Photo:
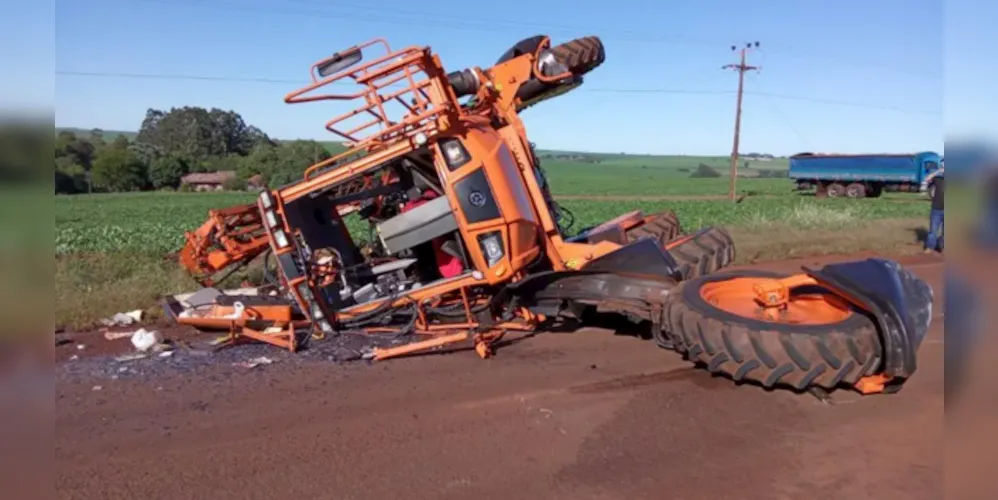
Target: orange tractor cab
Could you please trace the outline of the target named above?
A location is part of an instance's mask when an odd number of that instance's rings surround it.
[[[869,393],[911,374],[914,353],[927,325],[919,312],[932,305],[931,290],[892,263],[876,261],[839,265],[793,278],[717,273],[734,260],[734,246],[726,230],[709,227],[685,235],[672,212],[646,215],[636,211],[571,235],[571,214],[555,202],[519,115],[522,110],[581,85],[583,76],[604,62],[604,48],[598,37],[585,37],[552,47],[545,35],[520,41],[487,70],[476,67],[448,73],[429,47],[408,47],[395,52],[380,38],[337,53],[312,66],[312,84],[285,96],[285,102],[355,101],[358,107],[326,122],[326,129],[342,138],[349,148],[341,154],[306,168],[298,182],[262,192],[254,204],[211,212],[205,225],[189,235],[179,261],[207,286],[215,275],[265,255],[275,277],[272,293],[251,297],[221,296],[195,310],[171,301],[167,308],[179,322],[205,328],[226,328],[234,339],[247,338],[298,350],[313,340],[344,334],[388,335],[406,342],[365,352],[366,358],[383,359],[469,341],[483,358],[507,331],[535,331],[557,316],[585,317],[587,311],[615,313],[650,323],[658,344],[740,379],[805,388],[865,383]],[[886,280],[889,298],[870,298],[881,291],[854,276],[858,269]],[[360,90],[351,94],[329,93],[331,84],[354,83]]]

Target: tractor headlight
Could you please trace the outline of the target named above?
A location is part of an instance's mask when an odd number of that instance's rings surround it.
[[[278,222],[275,214],[272,210],[268,210],[265,212],[265,216],[268,227],[272,229],[278,226]]]
[[[488,267],[491,267],[498,263],[504,256],[504,248],[500,231],[496,231],[479,236],[478,240],[483,253],[485,255]]]
[[[470,156],[459,138],[450,138],[440,141],[440,148],[443,153],[445,161],[451,171],[455,170],[470,161]]]
[[[289,242],[286,233],[282,230],[278,230],[273,233],[274,240],[279,248],[285,248],[289,246]]]
[[[265,210],[269,210],[272,206],[273,202],[269,191],[264,190],[259,196],[261,204]]]

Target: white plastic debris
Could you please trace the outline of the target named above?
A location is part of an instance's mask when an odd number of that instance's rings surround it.
[[[137,331],[132,335],[131,340],[134,347],[140,352],[144,352],[163,342],[163,336],[157,331],[150,331],[143,328]]]
[[[240,301],[236,301],[233,305],[233,312],[227,315],[223,316],[224,319],[238,319],[242,317],[244,313],[245,309],[245,305]]]
[[[254,358],[244,362],[234,363],[234,367],[235,366],[241,367],[249,369],[254,368],[261,365],[268,365],[273,363],[273,360],[264,356],[260,357]]]
[[[143,316],[143,310],[134,310],[126,313],[118,313],[111,317],[101,320],[102,325],[107,327],[118,326],[128,326],[140,321]]]

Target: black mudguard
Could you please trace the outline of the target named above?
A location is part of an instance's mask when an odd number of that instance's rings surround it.
[[[840,295],[866,310],[878,324],[884,348],[884,374],[895,379],[891,386],[896,390],[902,382],[913,374],[917,367],[917,351],[926,335],[931,321],[934,296],[932,287],[896,262],[878,258],[871,258],[866,260],[826,265],[820,269],[804,268],[805,272],[831,291]]]
[[[647,238],[641,238],[616,250],[591,261],[582,268],[587,271],[622,274],[641,275],[649,275],[657,277],[679,280],[681,276],[678,264],[674,257],[657,242]]]
[[[519,304],[540,313],[549,315],[558,313],[562,304],[567,300],[585,304],[596,304],[650,320],[655,318],[652,309],[663,304],[670,290],[676,286],[681,277],[675,259],[652,239],[639,239],[610,253],[593,260],[578,270],[554,271],[539,273],[505,287],[495,298],[494,304],[506,304],[515,297]]]

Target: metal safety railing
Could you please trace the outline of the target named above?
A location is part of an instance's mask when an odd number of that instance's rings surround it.
[[[311,69],[312,83],[286,95],[285,102],[289,104],[322,101],[363,101],[357,108],[333,118],[324,125],[327,130],[341,137],[347,142],[348,150],[336,157],[345,157],[364,149],[376,148],[423,133],[427,138],[436,133],[440,116],[460,109],[447,81],[447,77],[438,60],[427,47],[409,47],[393,52],[385,39],[374,39],[333,55],[314,64]],[[363,88],[355,93],[315,93],[318,89],[351,82]],[[379,45],[384,48],[385,54],[360,65],[364,50]],[[307,169],[305,177],[321,165],[328,165],[334,162],[328,160]],[[369,118],[357,124],[350,123],[358,117]]]

